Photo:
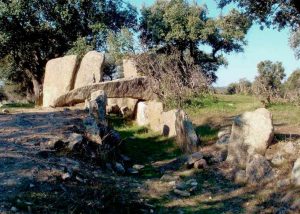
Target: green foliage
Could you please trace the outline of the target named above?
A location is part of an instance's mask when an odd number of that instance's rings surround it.
[[[240,8],[242,8],[244,13],[250,20],[259,22],[263,28],[265,26],[269,27],[272,25],[276,27],[280,30],[286,27],[290,27],[292,29],[292,33],[290,39],[290,43],[295,52],[296,57],[299,58],[300,56],[300,34],[299,30],[300,24],[300,5],[298,0],[283,1],[281,0],[255,0],[257,1],[249,0],[218,0],[219,6],[222,8],[231,3],[237,3]]]
[[[238,84],[236,83],[231,83],[227,88],[227,94],[237,94],[237,92]]]
[[[133,39],[134,36],[132,32],[127,28],[122,28],[120,32],[116,32],[110,31],[108,34],[107,43],[108,49],[108,53],[113,57],[115,61],[118,65],[122,64],[122,59],[126,56],[131,55],[135,53],[134,38]]]
[[[284,79],[285,75],[285,70],[281,62],[278,62],[274,63],[268,60],[260,62],[257,66],[258,72],[258,76],[256,77],[254,82],[253,85],[253,90],[256,95],[260,96],[263,100],[262,100],[265,104],[269,104],[272,101],[274,101],[279,98],[282,94],[281,95],[282,89],[282,80]]]
[[[79,37],[73,44],[71,49],[67,52],[67,55],[77,55],[80,57],[78,58],[83,58],[84,55],[88,52],[92,50],[93,50],[93,46],[89,44],[88,43],[85,38],[81,37]]]
[[[289,77],[285,83],[285,86],[287,90],[291,90],[300,89],[300,69],[296,69]]]
[[[252,20],[257,21],[269,27],[271,25],[277,26],[280,30],[281,29],[287,26],[291,26],[293,29],[297,29],[299,27],[300,19],[300,10],[299,1],[297,0],[284,1],[280,0],[255,0],[257,1],[249,0],[218,0],[219,6],[222,8],[231,3],[237,3],[239,7],[241,7],[246,15]]]
[[[28,81],[32,81],[35,86],[37,82],[41,83],[44,73],[44,68],[48,60],[64,55],[70,50],[70,53],[77,53],[82,54],[85,50],[93,49],[102,50],[106,48],[106,38],[109,30],[117,33],[123,27],[134,28],[136,24],[136,19],[137,11],[131,5],[120,0],[92,0],[88,1],[78,0],[61,1],[57,0],[31,0],[33,1],[24,0],[12,1],[0,0],[0,59],[11,56],[15,69],[11,70],[18,75],[9,75],[12,81],[17,81],[28,85]]]
[[[237,10],[232,10],[228,15],[214,19],[207,17],[207,9],[194,3],[191,4],[184,0],[171,0],[169,1],[163,0],[161,1],[156,1],[154,5],[142,8],[140,23],[140,29],[141,33],[140,37],[142,44],[148,48],[153,48],[159,52],[170,52],[171,48],[175,47],[183,53],[188,51],[194,59],[196,64],[200,65],[204,73],[214,81],[216,80],[215,72],[220,65],[227,65],[222,53],[229,53],[233,51],[242,51],[243,47],[246,43],[245,36],[250,26],[247,17],[243,16]],[[206,52],[200,48],[204,45],[211,46],[212,52]]]
[[[227,88],[227,94],[240,94],[247,95],[252,93],[252,88],[251,90],[252,84],[252,83],[246,79],[240,79],[238,83],[231,83]]]

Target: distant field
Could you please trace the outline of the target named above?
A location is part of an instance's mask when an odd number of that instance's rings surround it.
[[[217,129],[224,126],[228,126],[232,124],[232,119],[236,116],[246,111],[252,111],[263,106],[257,98],[253,96],[235,95],[215,95],[214,97],[196,98],[192,101],[191,105],[187,106],[185,109],[188,114],[195,125],[206,128],[209,127]],[[269,108],[273,115],[274,123],[277,133],[294,134],[300,134],[300,107],[290,104],[272,104]]]

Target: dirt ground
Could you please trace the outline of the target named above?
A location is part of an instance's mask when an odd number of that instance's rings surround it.
[[[49,142],[65,138],[80,126],[81,121],[87,113],[79,109],[33,109],[31,110],[19,110],[12,114],[0,114],[0,213],[133,213],[292,213],[289,208],[295,203],[299,203],[300,191],[289,185],[282,188],[272,185],[261,187],[250,187],[234,184],[227,175],[227,164],[214,165],[206,170],[194,170],[186,169],[180,161],[166,160],[156,161],[147,163],[159,171],[159,175],[147,178],[136,176],[120,176],[97,165],[76,158],[71,155],[59,154],[48,149]],[[196,180],[198,186],[189,197],[181,197],[174,193],[174,185],[183,182],[187,182],[192,179]],[[169,179],[162,180],[161,176],[168,176]],[[69,178],[63,179],[66,174]]]

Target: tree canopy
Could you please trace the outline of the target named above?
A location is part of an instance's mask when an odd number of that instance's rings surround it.
[[[216,79],[215,71],[222,65],[227,63],[222,53],[229,53],[233,51],[243,51],[243,47],[246,43],[245,36],[250,26],[250,23],[247,17],[241,14],[236,10],[232,10],[228,15],[214,19],[207,16],[207,8],[184,0],[160,0],[155,2],[152,6],[142,8],[141,12],[140,27],[141,34],[140,37],[142,45],[148,49],[154,49],[160,52],[166,52],[175,47],[183,53],[188,51],[197,64],[201,65],[202,70],[215,81]],[[212,51],[205,51],[207,46]]]
[[[260,23],[262,27],[265,26],[269,27],[274,26],[280,30],[286,27],[290,27],[292,31],[290,39],[290,43],[295,52],[295,56],[300,59],[300,6],[299,0],[254,0],[218,0],[219,6],[222,8],[231,3],[235,3],[242,9],[244,14],[251,20]]]
[[[5,77],[12,80],[16,79],[21,82],[32,82],[34,86],[38,85],[41,81],[43,77],[45,64],[49,59],[61,56],[65,54],[71,49],[75,50],[89,47],[100,50],[105,49],[106,38],[108,31],[119,32],[122,27],[135,28],[137,21],[136,17],[137,13],[136,9],[129,4],[125,3],[121,0],[70,0],[66,1],[58,0],[0,0],[0,59],[6,59],[8,56],[10,60],[9,66],[13,67],[10,72],[5,72]]]

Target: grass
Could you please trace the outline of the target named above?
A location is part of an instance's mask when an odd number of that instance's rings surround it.
[[[130,157],[136,164],[140,164],[145,165],[145,169],[141,170],[141,177],[146,178],[160,177],[162,175],[155,170],[151,163],[158,161],[163,161],[170,160],[181,155],[182,154],[180,150],[176,145],[174,139],[164,137],[159,134],[149,130],[147,127],[139,127],[132,122],[129,122],[123,119],[114,116],[110,116],[109,119],[110,123],[120,134],[122,138],[126,140],[126,145],[124,153]]]
[[[0,107],[0,109],[3,108],[1,109],[7,108],[7,109],[22,108],[34,108],[35,106],[35,104],[33,103],[7,103],[9,104],[5,104]]]

